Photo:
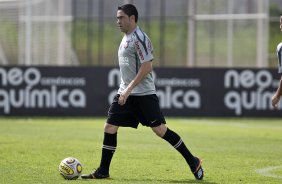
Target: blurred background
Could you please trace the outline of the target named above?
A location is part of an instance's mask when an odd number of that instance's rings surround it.
[[[155,55],[155,66],[202,67],[277,67],[276,46],[282,40],[282,36],[279,29],[279,17],[282,12],[282,0],[276,0],[156,0],[152,1],[147,0],[45,0],[0,0],[0,65],[35,65],[92,66],[117,66],[117,51],[122,35],[116,27],[116,14],[117,6],[126,3],[133,3],[137,6],[140,15],[139,22],[140,27],[148,34],[153,43]]]

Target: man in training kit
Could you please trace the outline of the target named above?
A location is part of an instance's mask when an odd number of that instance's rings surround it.
[[[281,76],[278,88],[277,89],[275,94],[273,95],[272,100],[272,105],[276,110],[278,107],[278,103],[280,100],[282,93],[282,76]],[[282,60],[282,42],[278,44],[277,48],[278,64],[278,73],[282,73],[282,62],[281,64]],[[282,33],[282,13],[280,16],[280,30]]]
[[[87,174],[80,176],[84,179],[101,179],[109,177],[109,169],[111,161],[117,145],[117,132],[119,127],[128,127],[137,128],[139,123],[145,126],[151,127],[154,133],[168,142],[183,156],[190,168],[196,179],[202,180],[204,176],[204,172],[201,166],[201,160],[191,154],[178,134],[171,130],[165,125],[166,123],[165,119],[160,110],[159,103],[152,74],[152,62],[154,58],[152,54],[153,50],[150,39],[148,37],[137,25],[138,17],[138,12],[135,6],[131,4],[126,4],[117,8],[117,24],[124,36],[119,47],[118,56],[121,78],[120,86],[117,94],[114,98],[112,103],[109,109],[107,122],[105,123],[104,130],[104,136],[100,166],[97,170],[90,174]]]

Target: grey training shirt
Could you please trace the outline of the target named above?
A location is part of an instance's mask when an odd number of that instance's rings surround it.
[[[136,76],[140,67],[142,63],[146,62],[150,62],[154,59],[153,54],[153,48],[150,40],[148,36],[137,26],[137,27],[133,32],[129,34],[124,36],[119,47],[118,53],[118,57],[121,77],[121,81],[118,93],[119,95],[123,91]],[[132,90],[131,95],[139,96],[152,94],[156,94],[156,91],[152,73],[151,71],[136,87]]]

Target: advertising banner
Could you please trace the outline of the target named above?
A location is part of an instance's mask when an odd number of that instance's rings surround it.
[[[165,116],[209,116],[220,117],[224,116],[229,117],[275,117],[282,116],[281,111],[274,110],[271,105],[271,98],[278,86],[280,77],[276,70],[262,69],[235,69],[213,68],[155,68],[153,72],[157,89],[157,94],[160,100],[160,106]],[[0,115],[5,116],[106,116],[110,104],[117,91],[120,81],[118,68],[110,67],[41,67],[33,66],[29,67],[13,66],[7,67],[0,67]]]

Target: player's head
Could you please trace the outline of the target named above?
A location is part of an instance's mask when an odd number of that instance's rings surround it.
[[[134,5],[130,4],[124,4],[126,5],[119,6],[118,9],[119,10],[123,11],[128,17],[134,16],[135,21],[137,24],[138,20],[138,13],[137,9]]]
[[[119,6],[117,12],[117,22],[118,26],[122,32],[126,33],[126,34],[132,31],[132,29],[136,27],[136,24],[138,20],[138,12],[135,6],[131,4],[124,4],[126,5]]]

